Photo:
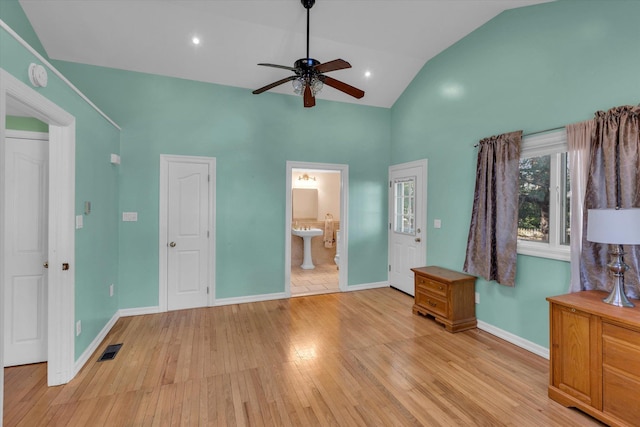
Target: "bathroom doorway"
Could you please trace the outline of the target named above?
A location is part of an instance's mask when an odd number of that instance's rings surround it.
[[[348,263],[347,246],[348,165],[299,162],[287,162],[286,204],[285,293],[291,297],[346,291]]]

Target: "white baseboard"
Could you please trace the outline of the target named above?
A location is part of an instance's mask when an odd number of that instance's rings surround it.
[[[385,281],[381,282],[376,282],[365,284],[347,286],[345,292],[358,291],[378,288],[389,287],[389,285],[388,281]]]
[[[256,295],[241,297],[224,298],[215,300],[214,306],[219,306],[235,304],[241,304],[245,303],[266,301],[270,300],[285,299],[290,297],[284,292],[277,293]]]
[[[159,306],[151,306],[147,307],[142,307],[134,308],[120,309],[119,312],[120,317],[127,317],[140,315],[153,314],[161,313],[160,312]]]
[[[74,372],[73,377],[75,377],[87,362],[92,355],[97,349],[100,345],[108,333],[112,328],[120,317],[119,311],[116,312],[90,344],[76,361],[74,367]]]
[[[533,353],[548,360],[550,357],[548,349],[516,335],[506,331],[484,322],[478,321],[477,327],[480,329],[500,338],[517,346]]]

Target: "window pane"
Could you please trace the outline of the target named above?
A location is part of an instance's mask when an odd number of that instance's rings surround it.
[[[525,158],[520,160],[518,222],[518,238],[524,240],[549,243],[549,237],[550,182],[550,155],[545,156]]]
[[[400,181],[395,183],[394,188],[395,207],[394,212],[394,231],[398,233],[409,234],[414,234],[414,217],[415,213],[414,210],[415,198],[414,194],[415,184],[415,178]]]

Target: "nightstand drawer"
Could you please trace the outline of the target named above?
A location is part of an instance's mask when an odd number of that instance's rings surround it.
[[[447,316],[447,302],[435,294],[430,292],[425,292],[422,287],[419,286],[416,290],[415,301],[416,304],[423,307],[437,315],[445,317]]]
[[[439,295],[445,297],[447,296],[448,285],[444,283],[435,281],[423,276],[419,275],[415,275],[415,282],[416,288],[421,287],[425,290]]]

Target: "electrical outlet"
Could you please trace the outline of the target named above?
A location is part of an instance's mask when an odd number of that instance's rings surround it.
[[[475,303],[478,304],[480,303],[480,296],[478,292],[475,292]]]
[[[114,284],[111,284],[109,287],[109,293],[110,297],[113,297],[114,293]]]
[[[81,325],[81,320],[78,320],[76,323],[76,336],[78,336],[80,335],[82,330]]]

